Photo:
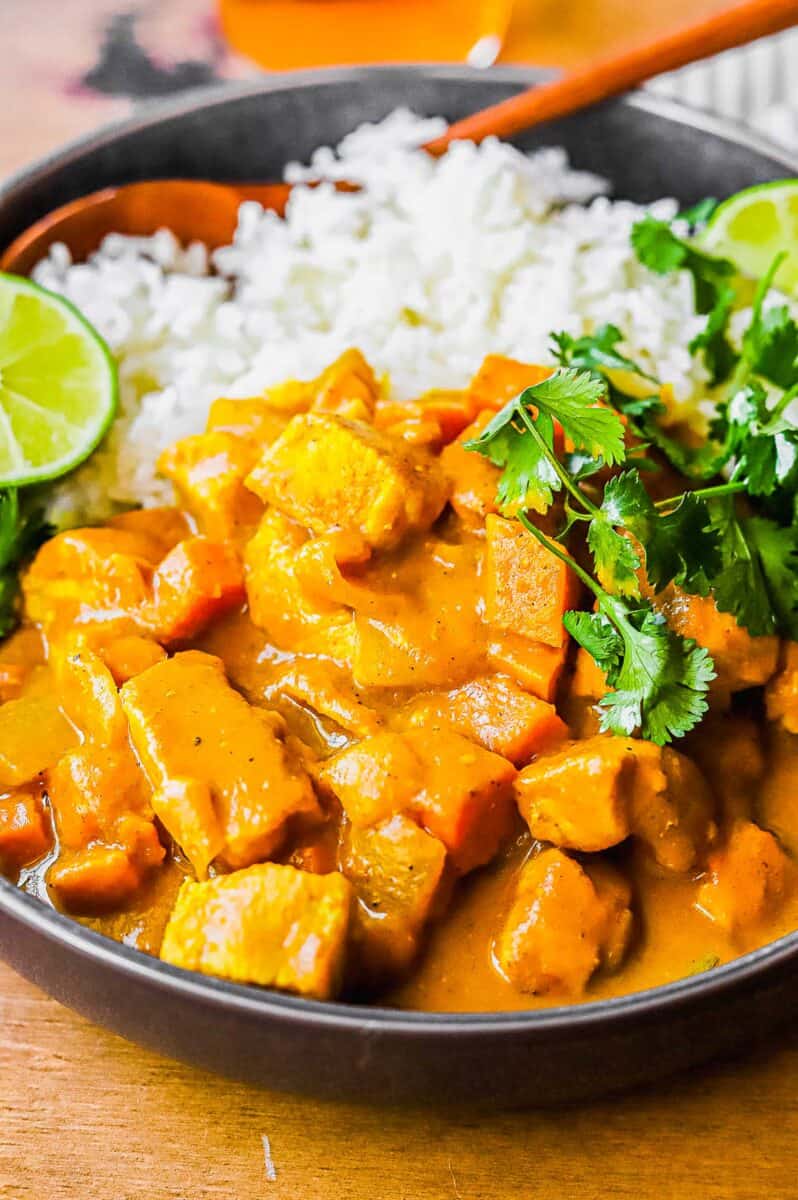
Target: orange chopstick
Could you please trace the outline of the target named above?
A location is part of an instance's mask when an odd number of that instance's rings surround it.
[[[480,141],[489,136],[508,137],[533,126],[563,116],[628,90],[655,76],[798,24],[798,0],[744,0],[739,3],[661,37],[605,56],[548,83],[544,83],[454,123],[445,133],[424,147],[432,154],[441,155],[452,141],[462,139]]]

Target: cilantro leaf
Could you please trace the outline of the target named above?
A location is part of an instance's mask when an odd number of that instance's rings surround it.
[[[772,285],[773,280],[786,255],[785,251],[776,255],[758,286],[752,307],[752,319],[742,339],[742,357],[750,371],[767,379],[787,391],[798,384],[798,327],[786,305],[775,306],[765,311],[764,301]]]
[[[623,595],[636,596],[640,594],[636,575],[632,588],[626,573],[631,564],[628,554],[623,554],[600,530],[604,524],[627,530],[645,550],[646,577],[657,592],[673,581],[690,591],[706,594],[708,587],[707,579],[720,565],[717,533],[710,528],[710,515],[706,502],[690,493],[685,493],[669,512],[660,512],[652,502],[636,470],[628,470],[610,480],[605,488],[599,515],[591,524],[588,541],[596,561],[596,571],[604,587]],[[620,555],[616,561],[622,573],[619,580],[613,558],[614,553]],[[619,541],[629,545],[628,540],[615,534]],[[607,555],[608,561],[600,559],[598,555]],[[635,555],[635,567],[639,566],[639,559]]]
[[[735,296],[729,281],[738,271],[730,260],[709,255],[698,250],[689,242],[678,237],[673,231],[669,222],[657,219],[649,214],[633,226],[631,237],[632,245],[639,260],[655,273],[666,274],[679,269],[687,270],[692,275],[696,310],[708,317],[705,328],[690,344],[691,352],[702,351],[706,365],[715,384],[728,376],[738,358],[728,339],[728,324]]]
[[[575,640],[587,650],[605,672],[611,692],[600,701],[602,730],[624,736],[639,731],[642,737],[661,745],[685,734],[700,721],[707,709],[706,692],[715,674],[713,663],[706,650],[670,630],[663,616],[646,604],[630,611],[621,600],[606,595],[599,598],[599,612],[592,614],[565,614],[564,624]]]
[[[743,533],[748,544],[756,554],[778,623],[779,629],[793,639],[798,639],[798,530],[794,527],[783,527],[764,517],[751,517],[742,522]]]
[[[774,409],[769,409],[767,393],[758,381],[752,380],[717,408],[717,415],[711,426],[711,434],[724,440],[715,468],[716,472],[729,461],[735,461],[734,478],[744,482],[749,493],[756,496],[767,496],[794,476],[798,463],[798,430],[785,411],[792,397],[788,392]]]
[[[591,521],[588,529],[587,542],[594,559],[596,574],[603,588],[611,592],[628,597],[640,597],[640,585],[637,573],[641,565],[640,558],[632,541],[615,530],[611,521],[600,515]]]
[[[600,669],[606,674],[614,673],[619,668],[623,650],[623,640],[611,621],[602,612],[568,611],[563,616],[564,627],[594,660]]]
[[[523,406],[537,408],[537,421],[546,416],[559,422],[565,438],[573,444],[575,450],[582,450],[594,457],[600,457],[608,467],[621,462],[625,455],[623,424],[613,410],[602,403],[607,397],[606,383],[585,371],[567,368],[562,369],[525,391],[520,399]]]
[[[544,513],[553,502],[553,493],[560,489],[561,483],[546,451],[553,455],[554,427],[550,419],[544,418],[536,423],[537,438],[526,425],[520,411],[524,393],[511,401],[489,422],[479,437],[465,442],[465,449],[480,453],[503,470],[498,486],[497,499],[500,508],[507,513],[527,507]]]
[[[530,508],[542,512],[551,505],[554,492],[561,488],[563,482],[553,464],[556,459],[554,448],[556,421],[575,449],[610,465],[620,462],[624,456],[623,426],[617,414],[599,403],[606,395],[606,387],[603,381],[586,372],[563,369],[525,391],[505,405],[486,427],[480,436],[465,443],[465,449],[478,452],[503,469],[497,496],[500,507],[507,512]]]
[[[614,324],[605,324],[596,329],[594,334],[581,336],[576,338],[564,332],[551,334],[552,349],[559,362],[563,365],[585,370],[591,370],[603,372],[607,369],[626,371],[657,383],[655,379],[644,371],[630,359],[618,351],[617,346],[624,340],[621,332]]]
[[[730,614],[754,636],[763,636],[775,633],[777,626],[777,620],[757,543],[749,540],[744,523],[739,519],[732,495],[712,502],[710,508],[713,529],[718,533],[721,564],[712,579],[712,592],[719,610]]]
[[[17,489],[5,489],[0,492],[0,637],[6,637],[18,624],[17,603],[19,591],[18,573],[20,565],[35,552],[41,544],[53,534],[54,530],[44,519],[43,510],[35,508],[24,514],[21,510]]]

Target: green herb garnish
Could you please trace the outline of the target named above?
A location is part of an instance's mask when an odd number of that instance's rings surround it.
[[[597,505],[554,452],[554,422],[558,421],[573,446],[609,466],[618,465],[626,458],[621,417],[599,403],[603,393],[594,374],[564,369],[507,403],[479,438],[465,444],[504,468],[497,497],[503,510],[516,513],[527,530],[574,571],[596,599],[596,611],[565,613],[564,626],[605,672],[611,692],[601,700],[602,728],[625,736],[638,729],[643,736],[662,745],[692,729],[706,710],[706,692],[715,672],[707,652],[674,632],[648,601],[640,599],[638,544],[652,547],[659,573],[672,579],[699,569],[684,557],[693,550],[688,540],[677,548],[683,519],[697,524],[705,542],[710,539],[708,513],[682,497],[674,498],[672,514],[661,516],[648,497],[634,469],[609,480]],[[558,540],[547,536],[531,522],[525,510],[533,506],[545,512],[560,489],[564,494],[565,521],[560,540],[578,521],[587,524],[587,542],[593,556],[594,574],[588,573],[567,554]]]
[[[44,510],[35,506],[23,513],[16,488],[0,489],[0,637],[6,637],[18,624],[19,568],[56,531],[44,518]]]

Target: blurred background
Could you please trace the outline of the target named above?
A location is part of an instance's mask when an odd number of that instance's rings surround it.
[[[478,68],[497,63],[566,67],[720,9],[729,0],[67,0],[2,0],[4,61],[0,81],[0,173],[4,173],[50,147],[130,110],[131,105],[217,80],[254,77],[258,73],[315,66],[388,62],[469,62]],[[651,89],[752,124],[779,142],[798,147],[798,28],[654,82]]]

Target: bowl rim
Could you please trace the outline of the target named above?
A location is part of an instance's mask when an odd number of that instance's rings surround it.
[[[798,960],[798,930],[721,965],[668,983],[613,998],[535,1009],[478,1012],[406,1010],[378,1005],[308,999],[214,977],[180,968],[98,933],[23,891],[0,875],[0,912],[45,939],[100,967],[184,999],[200,1001],[208,1008],[234,1010],[238,1015],[257,1019],[272,1018],[292,1025],[413,1038],[431,1036],[460,1040],[484,1036],[573,1034],[612,1029],[630,1019],[658,1017],[762,980]],[[176,97],[147,102],[131,115],[74,138],[0,181],[0,205],[11,194],[88,152],[124,136],[181,115],[264,93],[299,90],[312,86],[407,75],[462,82],[492,79],[525,85],[553,73],[544,68],[509,66],[480,71],[459,65],[422,65],[311,69],[242,82],[223,82],[189,90]],[[614,101],[730,141],[784,164],[785,170],[798,174],[798,156],[743,125],[668,98],[637,91]]]

